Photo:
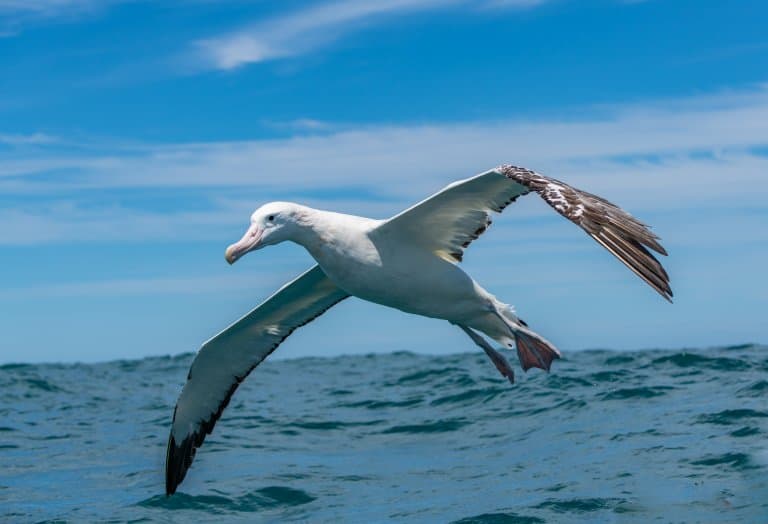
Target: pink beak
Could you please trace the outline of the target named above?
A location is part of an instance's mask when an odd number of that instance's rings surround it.
[[[263,234],[263,230],[256,225],[251,225],[242,238],[237,242],[231,245],[226,249],[225,258],[229,264],[233,264],[237,260],[245,254],[257,248]]]

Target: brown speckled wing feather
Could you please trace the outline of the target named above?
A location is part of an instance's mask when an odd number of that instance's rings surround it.
[[[517,166],[503,165],[497,170],[506,177],[535,191],[552,207],[560,214],[579,226],[590,236],[598,242],[666,299],[670,301],[673,295],[669,282],[668,273],[648,249],[663,255],[668,254],[659,242],[659,238],[644,224],[619,207],[600,197],[573,187],[560,181]]]

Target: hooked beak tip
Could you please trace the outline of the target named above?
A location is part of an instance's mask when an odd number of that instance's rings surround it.
[[[259,243],[262,237],[263,231],[253,224],[241,239],[227,248],[225,252],[225,260],[231,265],[245,254],[259,247]]]
[[[232,265],[237,259],[230,246],[225,252],[225,259],[229,265]]]

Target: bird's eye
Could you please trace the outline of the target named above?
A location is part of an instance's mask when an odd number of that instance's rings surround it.
[[[274,217],[275,219],[274,215],[270,215],[269,217],[268,215],[268,219],[270,222],[274,221]]]

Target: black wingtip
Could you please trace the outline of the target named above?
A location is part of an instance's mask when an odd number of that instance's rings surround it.
[[[177,445],[172,433],[169,436],[166,459],[166,470],[165,481],[166,497],[175,493],[177,488],[183,480],[195,454],[195,446],[192,445],[192,439],[188,437],[182,441],[181,445]]]
[[[168,441],[166,459],[165,484],[166,497],[174,494],[179,483],[172,471],[176,471],[177,453],[177,449],[174,437],[171,433]]]

